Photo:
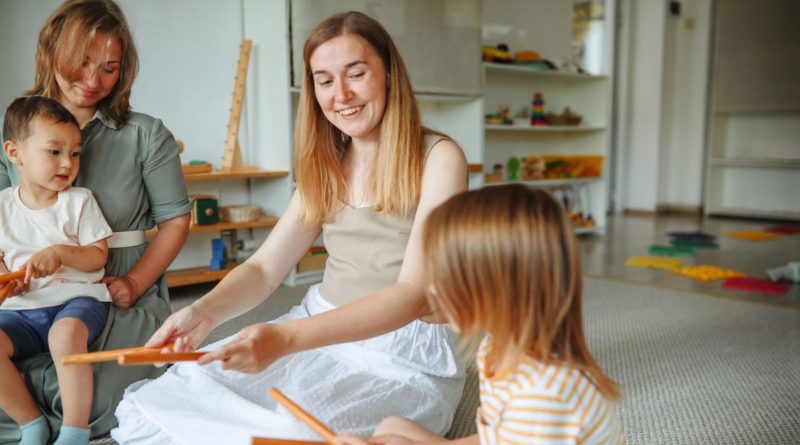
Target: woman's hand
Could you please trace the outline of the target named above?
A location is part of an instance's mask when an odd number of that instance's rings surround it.
[[[138,285],[134,279],[129,276],[119,277],[108,276],[102,279],[101,283],[106,284],[113,303],[118,307],[127,308],[133,306],[140,296],[140,292]]]
[[[216,360],[222,361],[222,368],[228,370],[235,370],[248,373],[255,373],[261,371],[283,356],[291,352],[289,347],[291,336],[287,333],[287,324],[269,323],[261,323],[248,326],[240,331],[237,339],[217,350],[205,355],[198,360],[198,364],[206,364]]]
[[[152,336],[145,345],[147,347],[159,347],[169,343],[174,343],[171,351],[178,352],[188,352],[196,350],[211,330],[215,327],[212,318],[200,309],[190,305],[172,314],[165,322]]]

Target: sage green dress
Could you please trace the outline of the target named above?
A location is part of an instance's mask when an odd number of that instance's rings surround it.
[[[150,229],[156,224],[191,212],[181,169],[177,143],[161,121],[140,113],[133,113],[127,123],[119,127],[100,111],[82,129],[83,141],[80,171],[75,185],[88,188],[93,192],[109,225],[115,232]],[[165,281],[163,277],[141,296],[132,308],[124,309],[111,306],[105,328],[97,340],[89,347],[90,351],[113,349],[142,345],[171,312]],[[105,434],[117,424],[114,413],[125,388],[135,381],[160,376],[164,369],[150,366],[120,366],[113,362],[94,364],[94,398],[90,424],[93,438]],[[61,402],[55,367],[49,354],[43,353],[17,363],[32,394],[48,420],[54,436],[61,424]],[[138,246],[110,249],[105,271],[106,276],[124,276],[136,263],[147,247],[146,243]],[[0,189],[19,184],[18,172],[3,150],[0,156]],[[0,444],[19,442],[19,427],[4,412],[0,411]]]

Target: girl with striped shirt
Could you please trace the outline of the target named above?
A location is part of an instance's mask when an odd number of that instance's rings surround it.
[[[429,299],[466,341],[483,336],[477,355],[481,403],[477,413],[477,435],[449,441],[403,418],[395,417],[385,419],[367,441],[353,437],[336,438],[340,445],[386,444],[393,445],[424,444],[624,444],[624,438],[613,404],[620,396],[618,386],[599,367],[588,350],[583,334],[582,311],[582,282],[579,252],[571,224],[561,206],[546,192],[519,185],[508,185],[471,191],[452,197],[428,216],[423,237],[423,243],[430,283]]]

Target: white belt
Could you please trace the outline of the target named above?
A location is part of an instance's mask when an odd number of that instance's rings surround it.
[[[107,240],[108,248],[120,248],[136,246],[143,244],[145,241],[145,232],[142,230],[132,230],[134,231],[114,232]]]

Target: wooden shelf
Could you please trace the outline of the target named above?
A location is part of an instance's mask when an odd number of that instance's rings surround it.
[[[544,70],[524,65],[514,64],[505,64],[484,62],[483,67],[488,71],[516,73],[533,76],[550,77],[581,80],[599,80],[606,79],[607,75],[594,75],[553,70]]]
[[[187,182],[216,180],[237,179],[256,179],[260,178],[267,179],[287,177],[289,173],[286,171],[276,171],[254,170],[252,171],[244,171],[228,172],[216,171],[208,173],[185,174],[184,177]]]
[[[710,166],[721,167],[738,167],[761,168],[773,168],[796,169],[800,169],[800,159],[788,159],[752,158],[714,158],[710,160]]]
[[[270,217],[263,217],[253,221],[243,222],[222,222],[213,224],[201,225],[190,225],[190,233],[199,233],[219,231],[252,228],[263,228],[272,227],[278,222],[278,218]],[[156,228],[149,230],[145,233],[146,238],[154,236],[158,229]]]
[[[483,164],[474,163],[470,163],[469,165],[468,163],[468,169],[469,173],[479,173],[483,172]]]
[[[519,131],[542,132],[592,132],[605,130],[604,126],[587,125],[585,126],[578,125],[574,126],[555,126],[557,125],[540,126],[526,125],[528,126],[509,125],[485,124],[484,127],[486,131]]]
[[[603,177],[588,177],[586,178],[568,178],[550,179],[519,181],[502,181],[485,183],[485,186],[497,186],[511,184],[523,184],[538,187],[554,187],[566,185],[585,184],[602,181]]]
[[[166,272],[167,286],[171,288],[195,284],[214,282],[221,280],[226,275],[236,266],[241,263],[234,263],[221,270],[217,271],[210,270],[208,267],[200,267],[170,271]]]

